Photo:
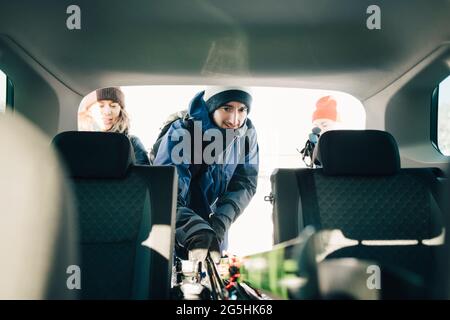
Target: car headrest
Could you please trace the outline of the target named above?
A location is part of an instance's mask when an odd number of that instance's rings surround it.
[[[54,138],[52,143],[59,152],[65,162],[71,176],[75,178],[115,178],[119,179],[125,177],[128,169],[134,162],[134,153],[130,142],[127,136],[119,133],[103,132],[93,132],[69,131],[58,134]]]
[[[328,175],[380,176],[387,175],[393,175],[399,172],[400,168],[400,158],[397,144],[393,136],[387,132],[375,130],[332,130],[324,133],[320,138],[317,146],[319,159],[323,167],[323,174]]]

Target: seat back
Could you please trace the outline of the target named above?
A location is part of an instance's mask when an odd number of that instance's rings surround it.
[[[68,287],[67,282],[70,275],[66,272],[71,266],[79,264],[76,241],[76,211],[74,210],[72,194],[64,178],[63,171],[55,152],[50,147],[50,140],[36,127],[16,113],[12,116],[5,114],[0,116],[0,148],[3,152],[0,161],[0,299],[77,299],[78,291]]]
[[[399,265],[425,275],[434,251],[428,250],[427,243],[438,241],[442,235],[441,193],[434,169],[429,168],[417,169],[400,169],[399,153],[394,138],[388,133],[374,130],[358,131],[327,131],[320,139],[318,146],[318,154],[323,167],[319,169],[279,169],[271,176],[274,201],[274,220],[276,240],[283,241],[296,237],[305,226],[312,225],[319,229],[340,229],[345,237],[359,241],[359,245],[340,250],[329,257],[357,257],[379,261],[388,264]],[[419,244],[414,248],[397,244]]]
[[[79,213],[82,265],[82,299],[169,299],[172,258],[172,249],[174,241],[174,229],[177,182],[175,167],[159,167],[137,166],[133,165],[133,153],[129,139],[124,135],[116,133],[88,132],[66,132],[55,136],[53,143],[60,151],[68,166],[76,196]]]

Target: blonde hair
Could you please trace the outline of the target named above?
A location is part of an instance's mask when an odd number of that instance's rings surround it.
[[[130,118],[127,112],[123,106],[119,104],[120,108],[121,108],[120,113],[117,120],[110,129],[105,131],[106,132],[115,132],[122,133],[128,135],[130,124]]]

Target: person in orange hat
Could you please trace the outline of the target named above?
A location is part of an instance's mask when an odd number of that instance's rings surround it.
[[[322,134],[327,131],[334,129],[337,119],[337,103],[335,99],[331,96],[325,96],[321,98],[316,102],[316,109],[312,116],[312,121],[314,126],[321,129],[320,133]]]
[[[318,161],[316,152],[317,150],[315,147],[318,142],[320,135],[327,131],[335,129],[336,122],[338,117],[336,108],[337,104],[336,100],[331,96],[325,96],[316,101],[316,109],[313,113],[312,118],[313,128],[303,149],[299,151],[302,155],[302,159],[306,165],[306,166],[311,168],[315,166],[318,167],[320,166],[320,162]]]

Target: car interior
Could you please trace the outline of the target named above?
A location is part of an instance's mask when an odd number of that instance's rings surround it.
[[[450,224],[450,181],[450,2],[446,0],[339,0],[287,0],[209,1],[157,0],[0,1],[0,299],[137,300],[270,300],[350,299],[354,300],[425,299],[450,299],[450,250],[447,231]],[[314,150],[318,165],[305,166],[293,147],[294,165],[273,165],[259,175],[259,191],[253,200],[266,208],[271,231],[253,220],[236,231],[244,243],[260,230],[270,247],[240,256],[240,273],[229,267],[226,279],[211,258],[206,259],[207,292],[192,285],[203,272],[189,269],[175,255],[178,177],[175,166],[137,165],[131,142],[124,134],[80,130],[79,115],[84,98],[97,89],[112,87],[160,91],[161,100],[136,98],[136,108],[142,111],[132,121],[142,123],[144,146],[150,151],[149,137],[158,133],[159,114],[167,116],[183,107],[169,99],[178,96],[187,106],[182,87],[191,86],[197,91],[208,86],[246,86],[268,96],[273,90],[316,90],[344,93],[356,101],[364,114],[362,127],[342,128],[322,132]],[[302,104],[286,95],[285,101],[278,97],[259,109],[257,97],[253,108],[262,161],[269,161],[263,143],[273,137],[304,146],[311,128],[297,129],[293,123],[304,116]],[[244,221],[246,215],[259,216],[259,207],[250,205],[238,220]],[[272,151],[276,156],[285,157],[284,151]]]

